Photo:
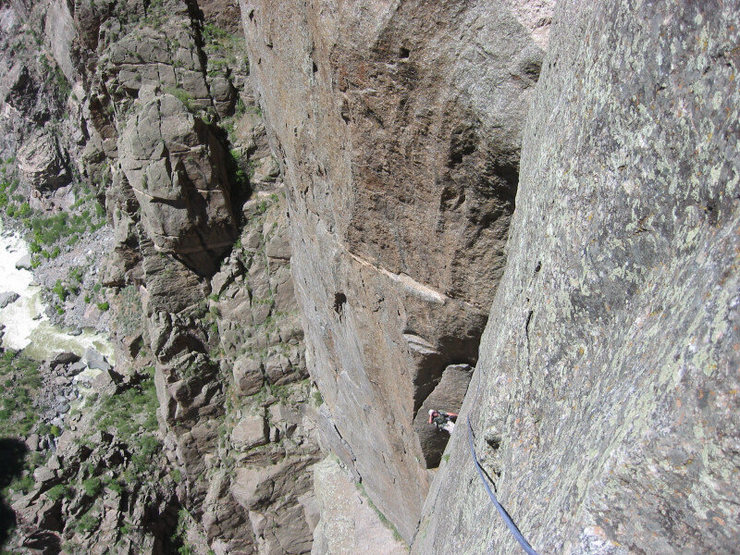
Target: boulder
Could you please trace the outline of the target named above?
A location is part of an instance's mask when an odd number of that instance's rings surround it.
[[[37,451],[39,447],[39,443],[40,439],[38,434],[32,433],[27,437],[25,441],[26,445],[30,451]]]
[[[231,436],[232,442],[236,448],[247,450],[260,445],[263,445],[268,442],[266,422],[264,416],[260,415],[245,416],[239,421],[232,431]]]
[[[85,362],[79,361],[71,364],[67,367],[66,374],[69,377],[75,376],[83,371],[87,366]]]
[[[43,487],[48,485],[52,482],[56,482],[57,478],[56,474],[48,468],[44,466],[42,466],[35,469],[33,473],[34,479],[39,487]]]
[[[58,533],[50,530],[35,530],[23,539],[22,546],[30,550],[44,554],[52,554],[61,552],[62,540]]]
[[[24,142],[18,153],[18,168],[21,175],[31,186],[43,192],[50,192],[69,183],[71,179],[67,166],[66,158],[63,154],[55,137],[46,133],[39,133]]]
[[[110,371],[112,367],[108,362],[104,356],[96,350],[92,348],[88,348],[85,352],[84,357],[88,367],[92,369],[96,369],[106,371]]]
[[[116,386],[123,382],[123,376],[111,369],[107,370],[102,370],[93,380],[91,385],[96,392],[106,392],[110,394],[115,394]]]
[[[234,381],[238,391],[244,395],[251,395],[255,394],[262,389],[264,382],[264,378],[262,370],[262,363],[257,359],[246,355],[237,359],[234,363],[232,369]]]
[[[80,361],[81,357],[73,352],[61,352],[54,356],[49,365],[53,368],[60,365],[68,365],[76,363]]]
[[[20,298],[19,294],[14,292],[4,292],[0,294],[0,309],[4,308],[13,303]]]
[[[21,270],[32,270],[31,262],[31,258],[30,254],[28,254],[19,259],[15,264],[15,268]]]

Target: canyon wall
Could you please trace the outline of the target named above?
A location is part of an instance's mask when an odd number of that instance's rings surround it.
[[[456,431],[426,503],[413,551],[419,553],[515,552],[519,548],[489,502],[472,463],[464,418],[471,417],[478,454],[495,482],[499,499],[537,550],[544,553],[725,552],[738,546],[739,384],[740,229],[738,91],[740,11],[736,2],[584,2],[560,1],[547,54],[524,134],[520,182],[508,251],[510,256],[481,342],[480,359]]]
[[[446,442],[425,423],[428,408],[458,409],[477,356],[478,344],[505,261],[504,248],[516,190],[521,129],[532,88],[538,76],[553,3],[379,1],[294,3],[265,0],[240,1],[252,71],[273,148],[281,162],[287,187],[295,285],[306,335],[308,368],[323,396],[322,442],[351,468],[378,507],[409,541],[413,536],[430,480]],[[433,399],[446,402],[444,407],[429,406]]]
[[[86,307],[86,314],[104,311],[117,352],[112,387],[102,387],[60,420],[54,436],[35,443],[24,476],[30,487],[16,485],[10,500],[18,515],[13,547],[100,551],[113,544],[117,550],[168,552],[186,547],[197,551],[299,553],[310,551],[317,515],[310,466],[320,459],[316,430],[318,393],[308,380],[300,321],[295,301],[282,184],[253,95],[236,2],[182,2],[174,0],[111,2],[53,0],[34,4],[17,2],[0,4],[0,34],[8,67],[0,68],[3,192],[11,181],[14,197],[4,199],[25,218],[8,221],[30,237],[26,224],[87,217],[90,208],[108,217],[97,236],[82,233],[73,246],[51,237],[55,254],[35,254],[32,263],[38,274],[59,276],[56,321],[73,327],[91,324],[73,318],[72,303]],[[90,295],[67,276],[73,269],[64,266],[75,250],[96,252],[94,271],[80,269],[76,279],[90,285]],[[131,407],[130,419],[146,422],[146,456],[141,452],[142,429],[135,429],[113,409],[139,393],[148,403]]]
[[[40,383],[60,386],[64,400],[39,391],[33,402],[54,417],[30,415],[20,441],[11,441],[21,467],[4,500],[18,519],[9,547],[77,551],[244,553],[404,552],[433,553],[515,552],[518,548],[486,497],[468,450],[468,415],[476,449],[501,501],[537,550],[544,553],[723,552],[738,545],[739,332],[738,328],[740,227],[738,89],[740,7],[737,1],[670,2],[546,0],[315,0],[304,2],[277,0],[13,0],[0,3],[0,165],[5,223],[30,237],[33,267],[57,325],[109,327],[116,354],[113,368],[99,353],[65,354],[39,365]],[[2,379],[15,388],[31,363],[5,351]],[[93,366],[103,374],[74,409],[76,373]],[[452,436],[426,423],[432,408],[461,413]],[[77,229],[72,237],[53,227],[61,220]]]

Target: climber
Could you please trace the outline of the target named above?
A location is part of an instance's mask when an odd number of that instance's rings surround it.
[[[437,430],[442,430],[447,431],[450,435],[453,432],[458,414],[454,413],[449,413],[444,411],[433,409],[429,409],[429,418],[428,423],[436,426]]]

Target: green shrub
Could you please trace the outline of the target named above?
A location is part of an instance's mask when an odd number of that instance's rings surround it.
[[[245,114],[246,110],[246,106],[244,102],[241,97],[239,97],[236,104],[235,109],[235,117],[239,117]]]
[[[68,292],[61,282],[61,280],[57,280],[55,284],[51,290],[56,294],[60,301],[64,302],[68,296]]]
[[[21,218],[29,231],[29,242],[36,245],[31,252],[41,252],[41,246],[52,246],[62,239],[66,239],[67,244],[74,245],[79,239],[80,235],[88,231],[93,231],[105,224],[105,210],[97,201],[94,193],[87,193],[79,198],[71,207],[72,212],[61,212],[50,215],[35,213],[20,195],[17,205],[8,198],[6,212],[8,216]],[[5,189],[0,188],[7,197],[9,191],[14,190],[17,184],[11,187],[6,184]],[[48,257],[52,258],[58,255],[59,251],[51,249]]]
[[[53,501],[56,501],[64,497],[68,498],[71,497],[71,489],[68,485],[64,484],[58,484],[49,489],[45,494],[47,497]]]
[[[192,104],[193,99],[190,93],[179,87],[166,87],[165,92],[174,96],[181,102],[183,103],[188,111],[194,111],[194,108]]]
[[[81,517],[78,521],[76,526],[77,530],[84,533],[89,532],[98,527],[99,522],[98,518],[92,515],[88,512]]]
[[[100,478],[96,477],[92,477],[87,479],[82,482],[83,489],[86,495],[93,498],[97,496],[100,492],[102,488],[102,484]]]
[[[321,393],[317,388],[313,393],[313,398],[314,402],[317,407],[321,405],[323,402],[323,398]]]
[[[108,300],[103,302],[97,303],[97,308],[102,311],[108,311],[110,307]]]
[[[25,494],[29,493],[35,486],[35,480],[32,474],[28,473],[23,476],[11,485],[12,489],[15,491],[21,492]]]
[[[34,404],[34,400],[41,385],[41,380],[38,370],[38,363],[11,350],[6,350],[0,359],[0,437],[26,437],[38,420],[38,409]]]
[[[74,282],[78,283],[82,282],[84,272],[82,268],[78,266],[70,268],[69,275],[69,279]]]

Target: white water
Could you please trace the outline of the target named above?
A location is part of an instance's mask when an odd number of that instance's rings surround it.
[[[15,266],[18,261],[28,254],[28,247],[18,235],[4,233],[0,221],[0,293],[8,291],[16,292],[20,295],[19,299],[0,310],[0,324],[6,325],[1,345],[5,348],[24,349],[24,354],[37,360],[49,359],[59,352],[70,351],[82,357],[87,348],[92,347],[107,357],[112,364],[112,347],[104,335],[87,330],[78,336],[72,336],[52,324],[44,313],[44,307],[41,297],[41,288],[33,283],[33,274],[27,270],[19,270]]]

